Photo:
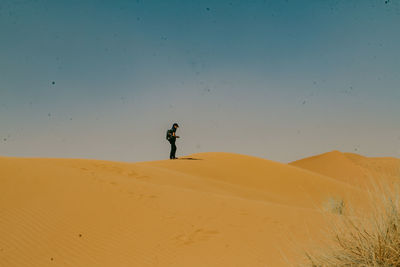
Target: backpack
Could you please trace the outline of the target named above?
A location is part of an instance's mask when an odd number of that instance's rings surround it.
[[[171,140],[173,135],[173,131],[170,129],[168,129],[166,133],[166,138],[169,142]]]

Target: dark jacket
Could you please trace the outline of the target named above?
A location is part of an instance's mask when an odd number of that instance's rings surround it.
[[[171,136],[169,140],[171,142],[175,142],[176,140],[176,136],[173,135],[173,133],[176,133],[176,129],[177,128],[173,127],[169,130],[171,131]]]

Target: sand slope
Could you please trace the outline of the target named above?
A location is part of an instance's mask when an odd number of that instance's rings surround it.
[[[225,153],[203,153],[192,155],[183,160],[134,163],[123,163],[89,160],[63,159],[34,159],[0,158],[0,266],[289,266],[287,260],[297,261],[298,253],[312,241],[322,238],[324,229],[331,213],[321,213],[334,198],[361,204],[363,193],[357,186],[319,169],[299,167],[247,156]],[[364,162],[355,163],[358,159],[354,156],[349,160],[360,167]],[[382,166],[395,170],[385,162]],[[352,164],[349,172],[357,169]],[[381,168],[378,161],[374,168]]]
[[[356,186],[364,187],[371,183],[371,179],[374,183],[378,183],[384,180],[384,182],[391,182],[398,179],[400,176],[400,159],[392,158],[370,158],[352,153],[343,153],[339,151],[332,151],[330,152],[303,159],[288,164],[306,169]]]

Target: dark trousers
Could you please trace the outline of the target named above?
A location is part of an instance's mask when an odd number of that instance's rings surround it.
[[[171,140],[169,141],[171,145],[170,158],[171,159],[172,159],[176,158],[175,154],[177,149],[175,144],[175,140]]]

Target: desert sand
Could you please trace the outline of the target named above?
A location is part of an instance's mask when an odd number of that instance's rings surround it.
[[[369,158],[355,154],[334,151],[286,164],[254,157],[227,153],[198,153],[176,160],[130,163],[72,159],[48,159],[0,158],[0,266],[220,266],[294,266],[302,261],[303,249],[314,247],[324,238],[329,221],[340,215],[341,211],[336,203],[346,203],[358,208],[363,207],[367,182],[371,178],[392,181],[400,178],[400,158]]]

